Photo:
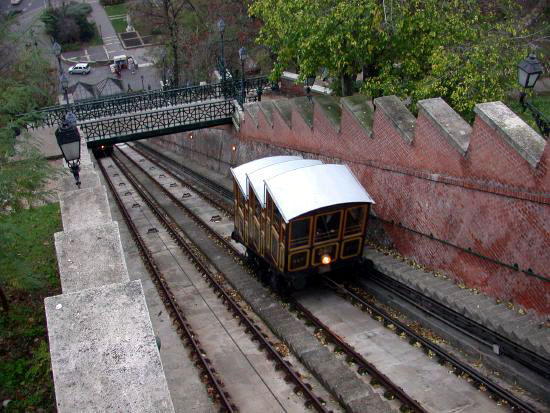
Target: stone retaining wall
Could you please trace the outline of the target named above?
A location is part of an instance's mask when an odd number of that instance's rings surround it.
[[[72,176],[64,177],[62,186],[65,191],[59,193],[64,232],[55,233],[55,244],[63,294],[45,299],[46,316],[57,406],[58,412],[95,412],[99,411],[136,412],[174,412],[142,288],[141,281],[130,281],[122,249],[118,224],[112,221],[105,188],[100,183],[86,147],[83,142],[81,164],[82,189],[77,189]]]
[[[292,153],[333,162],[343,162],[349,165],[376,201],[368,231],[372,238],[431,268],[443,271],[468,287],[481,289],[490,296],[515,303],[543,315],[550,315],[550,270],[547,265],[550,257],[550,146],[532,129],[500,102],[485,103],[476,105],[477,116],[472,127],[441,99],[429,99],[419,102],[419,116],[414,117],[396,96],[376,98],[374,104],[366,97],[358,96],[340,99],[317,95],[310,104],[304,97],[245,105],[244,118],[237,133],[228,129],[209,129],[183,134],[157,139],[158,143],[205,162],[214,169],[227,173],[229,167],[265,156]]]

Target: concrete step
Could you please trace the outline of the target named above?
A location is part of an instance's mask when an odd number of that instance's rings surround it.
[[[321,110],[331,125],[338,134],[340,131],[341,119],[342,111],[341,107],[337,99],[331,96],[315,96],[313,99],[314,105],[317,105]]]
[[[257,102],[253,102],[253,103],[246,104],[244,108],[244,111],[248,113],[252,119],[256,127],[259,127],[258,118],[258,114],[260,109]]]
[[[289,128],[292,128],[292,107],[289,101],[289,99],[285,98],[277,99],[272,101],[274,109],[277,111],[283,120]]]
[[[354,95],[356,96],[345,97],[341,98],[341,104],[343,109],[348,110],[355,119],[364,129],[369,137],[372,133],[372,129],[374,113],[374,108],[370,97],[362,95]]]
[[[301,117],[306,124],[311,128],[313,127],[313,106],[311,102],[305,97],[300,97],[291,99],[291,105],[297,112]]]
[[[269,100],[265,100],[258,103],[258,105],[260,110],[263,114],[268,124],[272,127],[273,127],[273,107],[274,109],[273,101]]]

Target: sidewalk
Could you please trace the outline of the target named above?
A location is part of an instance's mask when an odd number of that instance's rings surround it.
[[[91,16],[97,25],[101,35],[104,44],[103,47],[106,56],[105,60],[110,60],[113,56],[123,54],[125,53],[124,49],[109,18],[102,5],[97,1],[90,1],[89,3],[92,7],[92,12]]]

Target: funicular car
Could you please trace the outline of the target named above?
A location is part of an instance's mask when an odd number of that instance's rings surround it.
[[[369,207],[374,201],[346,165],[325,164],[318,160],[307,160],[297,156],[273,156],[252,161],[231,169],[234,185],[235,227],[231,237],[246,247],[248,256],[264,266],[263,276],[277,289],[282,290],[290,288],[299,289],[307,285],[307,280],[316,275],[355,264],[361,260],[364,242]]]

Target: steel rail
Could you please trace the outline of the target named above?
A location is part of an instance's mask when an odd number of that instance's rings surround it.
[[[315,325],[340,349],[352,360],[359,366],[358,372],[361,374],[365,371],[377,380],[388,389],[405,405],[416,412],[423,413],[427,413],[427,410],[421,406],[419,402],[409,396],[404,390],[376,368],[375,366],[358,353],[347,343],[334,333],[320,320],[301,304],[295,300],[291,300],[291,305],[304,315]]]
[[[318,319],[300,304],[293,300],[292,304],[297,308],[313,323],[324,330],[330,337],[335,342],[362,368],[374,377],[391,390],[402,403],[420,413],[425,413],[426,411],[417,401],[411,398],[397,385],[356,352],[346,343],[342,340]],[[236,256],[242,259],[244,258],[240,252],[224,238],[210,228],[191,211],[187,209],[184,205],[165,188],[161,187],[164,193],[177,203],[190,214],[195,221],[208,230],[208,232],[220,242]],[[150,176],[149,172],[147,171],[137,162],[121,151],[126,157],[144,173]],[[149,159],[159,167],[158,161]],[[177,176],[171,175],[177,180],[181,181]],[[135,151],[141,155],[141,151]]]
[[[443,359],[450,362],[455,367],[473,377],[477,381],[485,385],[492,392],[513,405],[527,412],[537,412],[530,405],[511,394],[504,389],[483,376],[479,373],[452,356],[438,346],[427,341],[422,337],[418,336],[417,341],[423,344],[426,343],[425,347],[431,350]],[[383,311],[365,302],[352,292],[350,291],[361,303],[369,308],[371,308],[373,312],[385,314],[390,323],[403,326],[402,331],[416,339],[416,333],[398,321],[393,319]],[[211,233],[218,238],[222,242],[226,244],[238,256],[243,256],[234,247],[221,237],[214,231]],[[339,289],[343,287],[331,280],[330,281],[339,286]],[[438,352],[429,347],[437,347]],[[312,323],[316,324],[315,320],[311,319]],[[211,185],[217,185],[213,181]]]
[[[271,342],[265,337],[261,330],[218,281],[215,274],[210,270],[201,255],[205,257],[208,256],[203,253],[197,245],[190,245],[181,235],[176,223],[171,223],[167,217],[160,213],[161,208],[147,193],[136,184],[137,178],[117,159],[117,155],[113,154],[112,157],[128,179],[133,185],[147,203],[151,209],[169,231],[178,244],[203,274],[207,276],[210,284],[218,292],[222,295],[224,301],[231,307],[231,311],[246,325],[246,330],[252,333],[256,339],[260,340],[261,347],[267,349],[268,353],[274,358],[278,365],[282,367],[286,372],[286,378],[292,381],[304,394],[308,400],[308,404],[314,407],[317,411],[325,413],[329,412],[324,406],[324,401],[314,394],[309,384],[304,382],[300,379],[299,375],[291,366],[280,354]],[[140,165],[136,163],[130,158],[125,156],[139,169],[147,175],[149,175]],[[166,189],[152,179],[166,194]],[[200,255],[195,252],[200,250]]]
[[[210,362],[206,356],[206,352],[202,348],[185,316],[182,313],[178,305],[175,301],[174,296],[161,273],[157,268],[151,253],[138,231],[120,197],[113,183],[100,160],[98,164],[108,184],[125,221],[145,260],[149,271],[153,274],[161,288],[166,300],[167,300],[180,327],[187,337],[193,348],[195,353],[199,359],[202,366],[208,377],[210,383],[214,388],[223,407],[229,412],[238,412],[236,406],[231,402],[229,394],[224,390],[222,384],[210,366]],[[140,192],[136,186],[133,187]],[[119,168],[123,173],[123,169]]]
[[[151,162],[163,167],[170,176],[191,189],[195,191],[199,191],[197,189],[186,182],[179,177],[178,173],[184,173],[188,175],[199,183],[220,194],[224,201],[209,198],[206,200],[210,202],[216,207],[223,210],[233,217],[234,209],[221,203],[224,202],[228,199],[232,201],[232,193],[225,188],[214,183],[210,180],[201,176],[183,165],[180,165],[159,153],[159,152],[149,148],[143,149],[135,145],[129,147]],[[149,155],[146,151],[153,152],[154,156]]]
[[[338,283],[326,276],[322,277],[327,285],[335,290],[352,299],[366,308],[377,317],[381,318],[385,324],[393,324],[396,328],[396,332],[402,332],[421,344],[425,348],[431,351],[441,359],[449,363],[454,367],[473,378],[476,382],[484,385],[490,392],[506,401],[512,406],[526,412],[533,413],[538,412],[531,405],[518,398],[471,367],[457,359],[439,346],[429,341],[398,320],[392,317],[383,310],[365,301],[355,293],[344,286]]]
[[[380,286],[392,292],[392,293],[433,317],[451,326],[460,330],[465,334],[478,341],[490,347],[493,345],[498,345],[498,354],[503,355],[522,364],[546,378],[550,378],[550,360],[547,359],[495,332],[436,301],[394,279],[373,269],[375,276],[369,279]]]

